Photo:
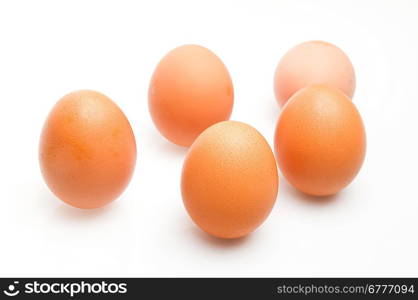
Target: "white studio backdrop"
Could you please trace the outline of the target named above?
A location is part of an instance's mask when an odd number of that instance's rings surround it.
[[[0,200],[0,276],[336,276],[418,276],[418,198],[416,194],[418,159],[417,135],[418,123],[418,1],[41,1],[16,1],[0,1],[0,92],[1,116],[0,179],[2,196]],[[147,98],[149,80],[157,63],[171,48],[188,43],[198,43],[214,51],[225,63],[232,77],[235,91],[235,103],[231,119],[246,122],[260,131],[272,146],[275,124],[280,111],[273,94],[273,77],[275,68],[282,55],[297,43],[315,39],[324,40],[336,44],[348,54],[356,70],[357,86],[353,100],[362,115],[366,127],[368,142],[366,160],[360,173],[351,185],[336,196],[322,202],[296,191],[281,177],[277,202],[267,221],[249,237],[234,241],[217,240],[208,236],[195,227],[184,209],[180,192],[180,173],[186,150],[169,143],[157,132],[148,113]],[[85,88],[97,90],[107,95],[121,107],[130,121],[137,139],[138,157],[134,177],[122,197],[107,207],[91,212],[68,207],[49,191],[41,176],[38,163],[38,143],[43,122],[55,102],[68,92]]]

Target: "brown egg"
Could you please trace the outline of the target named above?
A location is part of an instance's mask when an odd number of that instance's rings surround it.
[[[334,194],[349,184],[360,170],[365,156],[366,146],[366,140],[365,131],[361,117],[355,106],[349,98],[339,90],[322,85],[311,85],[295,93],[283,108],[277,124],[275,136],[275,145],[280,169],[287,180],[299,190],[308,194],[321,196]]]
[[[136,159],[136,143],[131,127],[126,117],[116,104],[103,94],[93,91],[83,90],[68,94],[55,104],[45,123],[41,136],[39,154],[41,170],[47,184],[53,193],[59,198],[70,205],[80,208],[88,209],[101,207],[114,200],[121,194],[128,184],[133,173]]]
[[[232,81],[227,69],[220,59],[212,51],[197,45],[184,45],[169,52],[159,63],[152,77],[149,90],[149,109],[154,123],[161,134],[174,143],[183,146],[190,146],[196,137],[205,129],[215,123],[229,119],[232,111],[234,94]]]
[[[339,89],[343,92],[351,99],[355,89],[355,73],[352,65],[346,54],[336,46],[326,42],[320,41],[311,41],[297,45],[286,53],[278,64],[275,75],[274,84],[276,97],[280,105],[284,105],[289,98],[298,90],[311,84],[325,84]]]
[[[244,123],[232,121],[225,121],[214,125],[205,130],[195,141],[189,150],[183,166],[181,186],[184,204],[190,216],[201,229],[216,237],[223,238],[239,238],[252,232],[267,218],[275,202],[278,189],[278,176],[275,158],[270,147],[262,135],[252,127]]]

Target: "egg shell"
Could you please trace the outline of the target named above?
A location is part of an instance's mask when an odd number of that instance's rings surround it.
[[[221,60],[211,51],[201,46],[195,45],[183,45],[169,52],[158,64],[151,79],[149,90],[149,109],[154,124],[162,135],[175,144],[188,147],[202,131],[215,123],[229,119],[232,112],[234,95],[232,80],[227,69]]]
[[[349,184],[355,178],[361,167],[366,153],[366,136],[362,119],[357,109],[350,99],[339,90],[323,85],[311,85],[295,93],[283,108],[276,126],[275,139],[275,147],[281,172],[292,185],[304,193],[320,196],[335,194]]]
[[[70,93],[57,102],[48,116],[43,128],[40,141],[39,156],[41,171],[48,186],[55,195],[66,203],[79,208],[88,209],[101,207],[116,199],[128,185],[134,170],[136,159],[136,144],[134,135],[128,120],[116,104],[103,94],[93,91],[83,90]]]
[[[353,98],[355,87],[355,74],[353,66],[347,55],[335,45],[322,41],[309,41],[298,45],[288,51],[282,58],[277,66],[274,81],[274,86],[276,98],[280,105],[284,105],[289,98],[298,90],[311,84],[325,84],[339,89],[346,94],[349,98]]]
[[[190,148],[185,160],[182,173],[181,187],[184,204],[193,221],[204,231],[216,237],[223,238],[238,238],[249,234],[262,224],[269,214],[276,200],[278,189],[278,174],[274,154],[264,137],[254,128],[244,123],[233,121],[225,121],[216,124],[205,130],[195,141]]]

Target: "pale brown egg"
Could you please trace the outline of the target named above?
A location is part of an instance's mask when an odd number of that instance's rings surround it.
[[[244,123],[233,121],[225,121],[216,124],[205,130],[195,141],[190,148],[184,163],[182,174],[181,187],[184,204],[193,221],[204,231],[216,237],[223,238],[238,238],[249,234],[262,224],[269,214],[276,200],[278,189],[278,176],[275,158],[271,149],[264,137],[254,128]]]
[[[275,145],[280,169],[287,180],[295,187],[305,193],[320,196],[332,195],[344,188],[353,180],[361,168],[366,153],[366,135],[361,116],[352,101],[340,90],[323,85],[311,85],[300,90],[291,97],[282,110],[277,125],[275,135]]]
[[[310,41],[298,45],[288,51],[280,61],[276,69],[274,81],[274,86],[276,98],[280,105],[284,105],[291,96],[300,89],[311,84],[324,84],[339,89],[343,92],[350,98],[352,98],[355,90],[355,74],[353,66],[347,55],[340,49],[334,45],[323,41]]]
[[[43,128],[40,141],[39,155],[41,170],[47,184],[53,193],[63,201],[73,206],[86,209],[97,208],[105,205],[114,200],[124,191],[130,180],[134,170],[136,159],[136,144],[134,135],[129,122],[117,105],[104,95],[94,91],[82,90],[68,94],[58,101],[49,114]]]
[[[222,61],[211,51],[201,46],[195,45],[184,45],[171,51],[160,61],[153,74],[149,89],[149,108],[153,122],[162,135],[172,142],[181,146],[190,146],[197,136],[208,127],[218,122],[229,119],[232,111],[234,95],[232,81],[228,71]]]

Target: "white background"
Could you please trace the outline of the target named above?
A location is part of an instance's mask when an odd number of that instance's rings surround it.
[[[418,146],[418,1],[161,1],[1,1],[0,6],[0,179],[1,188],[0,211],[0,276],[418,276],[418,201],[417,190]],[[186,150],[169,143],[157,132],[148,113],[147,93],[150,77],[158,61],[172,48],[187,43],[197,43],[212,49],[226,64],[234,81],[235,101],[232,119],[249,123],[260,131],[272,146],[275,124],[280,110],[274,99],[272,82],[276,64],[284,53],[295,44],[312,39],[322,39],[336,44],[346,52],[353,62],[358,77],[354,100],[365,122],[368,140],[367,156],[361,172],[352,184],[336,196],[323,202],[295,191],[281,176],[277,202],[269,218],[261,227],[247,238],[234,241],[217,240],[208,236],[195,227],[183,207],[180,191],[180,173]],[[49,191],[40,174],[38,162],[38,142],[43,123],[53,104],[67,92],[84,88],[99,90],[109,96],[124,110],[135,132],[138,148],[138,159],[133,179],[122,197],[104,209],[85,211],[70,207],[60,201]]]

